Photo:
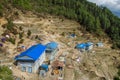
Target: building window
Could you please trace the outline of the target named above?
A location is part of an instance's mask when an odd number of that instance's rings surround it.
[[[22,68],[23,73],[24,72],[26,71],[26,67],[24,65]]]
[[[28,67],[28,72],[31,73],[32,73],[32,67]]]

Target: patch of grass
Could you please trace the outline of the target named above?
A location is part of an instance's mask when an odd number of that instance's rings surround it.
[[[12,71],[6,66],[0,66],[0,80],[13,80]]]

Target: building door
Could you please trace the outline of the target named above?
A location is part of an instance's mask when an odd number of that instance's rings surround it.
[[[32,73],[32,67],[28,67],[28,72],[31,73]]]

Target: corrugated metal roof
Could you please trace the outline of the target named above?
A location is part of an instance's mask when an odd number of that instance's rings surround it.
[[[86,42],[88,43],[83,43],[77,44],[75,48],[80,49],[85,49],[85,48],[90,46],[94,44],[91,42]]]
[[[86,48],[86,44],[84,43],[80,43],[82,44],[77,44],[75,48],[80,49],[82,49]]]
[[[59,45],[55,42],[51,42],[47,44],[46,43],[46,48],[49,49],[56,49],[58,46]]]
[[[18,59],[24,56],[27,56],[31,58],[35,61],[38,59],[45,50],[47,48],[45,46],[41,44],[36,44],[38,45],[34,45],[25,51],[23,52],[19,55],[15,57],[15,60],[20,60]],[[25,58],[24,60],[26,60]]]

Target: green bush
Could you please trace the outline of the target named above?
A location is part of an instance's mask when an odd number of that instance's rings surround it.
[[[8,22],[7,26],[6,26],[8,30],[12,31],[14,26],[13,22],[11,22],[13,21],[9,19],[7,20]]]
[[[24,32],[20,32],[22,33],[19,33],[19,39],[22,39],[24,34]]]
[[[3,14],[3,9],[1,3],[0,5],[0,15],[2,18]]]
[[[35,39],[38,39],[39,38],[37,34],[35,37]]]
[[[9,38],[9,40],[8,38],[9,42],[12,42],[10,43],[15,44],[15,38]]]
[[[120,80],[120,66],[116,67],[118,68],[117,76],[115,76],[113,80]]]
[[[31,32],[32,31],[28,30],[27,35],[28,37],[31,36]]]
[[[24,41],[24,39],[22,39],[17,43],[22,44]]]
[[[65,32],[62,32],[61,35],[64,36],[65,36]]]
[[[31,10],[32,8],[30,1],[31,0],[13,0],[13,5],[16,7],[27,10]]]
[[[0,80],[13,80],[12,71],[6,66],[0,66]]]
[[[120,68],[117,73],[118,75],[119,77],[120,75]]]
[[[113,80],[120,80],[118,76],[115,76]]]
[[[22,32],[23,29],[20,25],[19,30],[21,30]]]

